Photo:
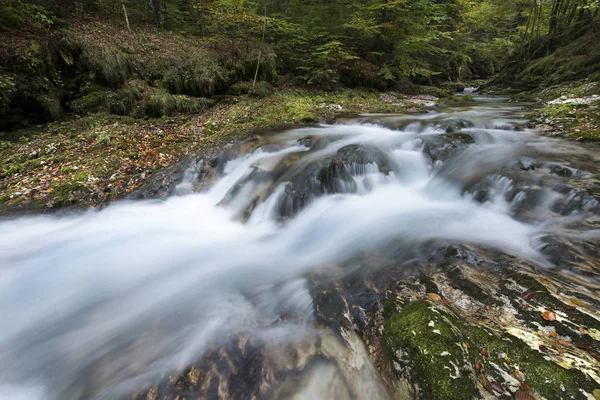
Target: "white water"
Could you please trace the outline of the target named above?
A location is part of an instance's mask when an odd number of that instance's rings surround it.
[[[273,139],[286,146],[281,150],[270,152],[259,150],[228,163],[224,175],[205,193],[190,194],[190,181],[198,176],[188,171],[178,196],[165,201],[121,202],[102,211],[64,217],[38,216],[0,222],[0,395],[9,399],[53,399],[82,396],[78,383],[88,376],[87,391],[98,397],[112,398],[128,393],[162,373],[182,368],[234,333],[250,332],[292,342],[310,330],[313,305],[304,276],[307,272],[337,266],[365,251],[383,248],[389,244],[415,245],[433,241],[478,245],[501,250],[545,267],[551,264],[533,247],[549,228],[545,220],[531,225],[514,219],[503,196],[512,186],[508,178],[497,179],[488,202],[478,203],[461,187],[479,175],[488,175],[521,156],[528,145],[541,146],[534,133],[495,129],[500,125],[523,121],[501,109],[483,108],[413,117],[408,129],[391,129],[372,124],[350,124],[298,129],[282,133]],[[256,170],[271,171],[286,155],[306,153],[293,168],[300,168],[334,153],[348,144],[374,145],[387,155],[393,171],[386,175],[375,164],[349,167],[358,191],[319,197],[283,225],[274,216],[287,183],[279,181],[263,202],[258,205],[246,223],[237,218],[255,195],[265,192],[271,183],[248,181]],[[434,124],[414,125],[418,122],[457,116],[474,122],[468,130],[477,141],[458,156],[435,166],[423,153],[423,137],[444,132]],[[309,152],[307,147],[294,145],[297,138],[315,134],[332,140],[324,149]],[[265,326],[278,318],[281,311],[290,309],[303,316],[304,324]],[[219,205],[241,181],[245,185],[223,206]],[[386,121],[392,124],[405,117],[390,117]]]

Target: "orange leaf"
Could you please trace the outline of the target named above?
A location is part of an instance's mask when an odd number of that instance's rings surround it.
[[[544,311],[542,314],[542,316],[545,320],[550,321],[555,321],[556,319],[556,315],[554,312],[550,311]]]
[[[437,294],[433,293],[428,293],[427,295],[431,300],[436,301],[441,301],[441,297]]]

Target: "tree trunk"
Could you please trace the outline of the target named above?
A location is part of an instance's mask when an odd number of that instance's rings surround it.
[[[130,25],[126,8],[125,4],[125,0],[121,0],[121,2],[124,14],[126,25],[129,32],[130,30]]]
[[[164,23],[161,8],[161,0],[148,0],[149,21],[157,26],[162,27]]]

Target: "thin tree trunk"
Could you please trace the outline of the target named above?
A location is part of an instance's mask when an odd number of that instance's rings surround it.
[[[130,25],[126,8],[125,1],[126,0],[121,0],[121,2],[125,19],[127,28],[129,32],[131,30]]]
[[[259,49],[259,53],[258,57],[256,70],[255,73],[252,87],[252,91],[254,91],[258,75],[259,69],[262,53],[262,49],[264,42],[266,27],[267,20],[266,15],[266,0],[265,0],[264,9],[264,21],[263,28],[262,32],[261,45]]]

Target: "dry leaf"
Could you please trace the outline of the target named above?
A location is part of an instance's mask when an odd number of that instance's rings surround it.
[[[515,397],[516,400],[536,400],[534,396],[529,393],[521,390],[516,392]]]
[[[480,372],[483,368],[483,366],[481,361],[478,357],[475,362],[475,368],[477,372]]]
[[[500,394],[503,394],[505,390],[504,390],[502,386],[498,381],[494,380],[491,383],[491,387],[492,389]]]
[[[588,351],[592,351],[593,349],[589,346],[581,343],[577,343],[575,346],[580,349]]]
[[[490,382],[483,372],[482,374],[480,374],[479,380],[482,385],[487,391],[491,393],[492,391],[492,387]]]
[[[553,330],[550,334],[550,337],[555,338],[557,335],[558,334],[554,331]]]
[[[544,311],[542,314],[542,316],[545,320],[550,321],[555,321],[556,319],[556,315],[554,312],[550,311]]]
[[[563,346],[568,348],[572,347],[572,344],[568,341],[564,339],[558,339],[558,343]]]
[[[427,293],[427,295],[431,300],[436,301],[441,301],[441,297],[437,294],[433,293]]]
[[[521,383],[525,382],[526,378],[524,374],[524,373],[519,370],[516,369],[511,372],[511,375]]]
[[[480,347],[480,352],[482,356],[487,358],[489,355],[487,351],[484,347]]]

